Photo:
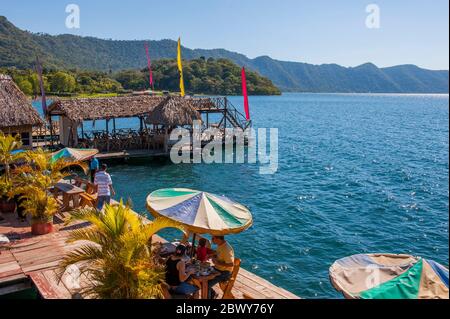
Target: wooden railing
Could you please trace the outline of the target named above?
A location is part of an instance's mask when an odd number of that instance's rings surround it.
[[[236,108],[228,99],[227,97],[210,97],[206,98],[198,98],[201,99],[207,99],[212,103],[200,103],[201,107],[201,110],[219,110],[223,111],[226,116],[227,120],[236,128],[240,128],[244,130],[250,127],[252,123],[251,121],[247,121],[245,116],[239,111]]]
[[[51,132],[49,124],[45,124],[41,126],[33,127],[32,134],[32,138],[33,146],[42,147],[51,144],[52,135]],[[59,122],[55,121],[52,122],[53,130],[53,142],[58,143],[60,131],[59,126]]]

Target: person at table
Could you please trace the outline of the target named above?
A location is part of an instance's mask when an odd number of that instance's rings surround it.
[[[115,196],[115,191],[113,185],[111,177],[107,172],[107,168],[108,168],[106,164],[102,164],[100,171],[96,173],[94,180],[94,184],[97,188],[98,195],[97,199],[98,203],[96,208],[101,211],[106,203],[109,205],[111,200],[111,196]]]
[[[97,158],[95,156],[91,159],[90,164],[90,168],[91,182],[94,183],[96,173],[97,173],[100,167],[100,164]]]
[[[196,256],[198,261],[199,260],[201,262],[206,262],[209,258],[209,256],[214,254],[214,251],[208,248],[207,245],[207,240],[204,238],[200,238],[198,243],[198,247],[196,251]]]
[[[199,289],[192,285],[187,282],[192,274],[196,273],[194,268],[186,270],[186,264],[183,257],[185,256],[186,251],[186,247],[183,245],[178,245],[174,254],[170,257],[168,259],[166,263],[166,282],[170,287],[170,291],[175,294],[180,295],[193,295],[197,293]]]
[[[212,241],[217,247],[215,255],[211,258],[214,265],[215,270],[220,274],[208,282],[208,299],[215,299],[215,293],[213,289],[212,289],[216,284],[229,281],[234,267],[234,251],[230,244],[225,240],[224,236],[213,236]]]

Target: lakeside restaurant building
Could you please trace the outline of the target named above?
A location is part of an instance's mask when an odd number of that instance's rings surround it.
[[[59,116],[60,138],[60,143],[67,147],[95,148],[102,152],[117,152],[127,150],[167,150],[168,135],[171,129],[178,126],[192,125],[194,120],[201,120],[201,116],[197,109],[208,103],[208,99],[197,99],[188,97],[166,96],[135,95],[105,98],[81,98],[57,100],[49,106],[48,111],[52,117]],[[116,124],[117,119],[130,119],[137,119],[139,123],[139,129],[117,129]],[[97,122],[104,121],[104,130],[96,131],[90,131],[86,125],[87,121]]]
[[[43,126],[44,122],[37,111],[32,105],[30,100],[27,97],[14,82],[10,76],[0,74],[0,131],[6,134],[15,135],[20,135],[24,148],[32,148],[33,144],[33,128]]]

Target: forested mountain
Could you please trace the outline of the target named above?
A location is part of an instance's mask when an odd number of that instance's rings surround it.
[[[190,49],[183,47],[183,58],[189,60],[202,58],[227,59],[231,60],[240,66],[245,66],[268,78],[278,87],[284,91],[317,92],[363,92],[404,93],[449,93],[449,72],[426,70],[413,65],[405,65],[386,68],[379,68],[369,63],[357,67],[349,68],[340,66],[335,64],[313,65],[305,63],[278,61],[266,56],[250,59],[244,55],[222,49],[207,50],[199,49]],[[46,67],[55,68],[93,70],[112,72],[128,69],[143,69],[146,65],[146,60],[144,48],[144,41],[126,41],[104,40],[91,37],[82,37],[71,35],[64,35],[54,36],[43,34],[35,34],[18,29],[4,17],[0,17],[0,66],[8,67],[27,68],[32,68],[37,53],[45,63]],[[176,41],[170,40],[149,41],[152,59],[176,58]]]

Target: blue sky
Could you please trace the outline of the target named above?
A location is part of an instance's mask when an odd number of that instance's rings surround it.
[[[267,55],[279,60],[298,61],[316,64],[335,63],[347,66],[354,66],[370,61],[382,67],[400,64],[413,64],[432,69],[449,69],[449,0],[347,0],[343,1],[327,0],[189,0],[129,0],[125,1],[89,0],[19,0],[11,1],[1,0],[0,13],[19,27],[34,32],[43,32],[53,34],[69,33],[110,39],[176,39],[181,35],[184,46],[191,48],[223,48],[242,53],[252,58],[262,55]],[[65,28],[66,4],[78,4],[81,10],[81,28],[77,30]],[[366,27],[366,5],[376,3],[380,9],[380,29],[370,29]]]

